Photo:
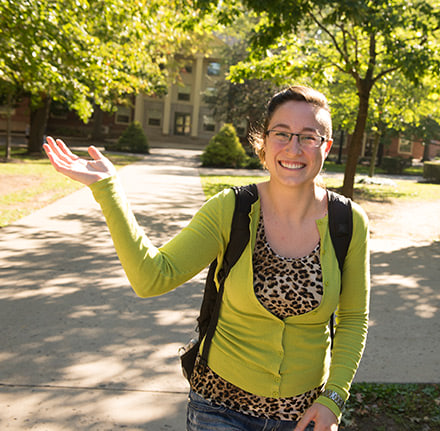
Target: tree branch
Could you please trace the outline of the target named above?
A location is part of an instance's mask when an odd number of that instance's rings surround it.
[[[389,73],[393,72],[399,69],[398,65],[384,70],[381,72],[376,76],[372,78],[372,80],[374,83],[381,79],[381,78]]]
[[[358,75],[351,65],[347,51],[344,51],[338,43],[335,37],[316,17],[313,13],[309,11],[308,13],[311,18],[319,28],[325,32],[331,40],[334,46],[349,69],[350,71],[344,70],[345,73],[350,73],[357,81]]]

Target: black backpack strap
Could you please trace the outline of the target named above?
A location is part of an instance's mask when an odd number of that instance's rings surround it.
[[[204,368],[207,364],[208,354],[210,346],[217,325],[223,294],[225,281],[231,269],[238,260],[249,242],[250,236],[250,212],[252,204],[258,200],[258,191],[255,184],[239,187],[233,187],[235,195],[235,207],[233,215],[229,242],[224,255],[222,266],[218,273],[219,291],[214,293],[211,289],[215,289],[214,275],[217,264],[217,259],[212,263],[209,270],[206,284],[204,297],[201,308],[200,319],[205,315],[205,321],[209,317],[209,323],[206,330],[206,335],[200,360],[200,365]],[[201,341],[205,334],[202,322],[202,320],[199,320],[199,338]],[[215,293],[215,304],[213,308],[209,304],[212,300]],[[212,299],[205,298],[208,294]],[[210,289],[210,294],[206,290]]]
[[[327,192],[328,198],[328,215],[330,235],[337,259],[339,268],[342,276],[344,261],[348,250],[352,235],[353,224],[352,219],[352,215],[351,200],[344,196],[328,190]]]
[[[352,216],[352,211],[351,200],[340,194],[327,190],[328,202],[328,218],[330,235],[337,259],[339,268],[341,275],[341,282],[340,291],[342,291],[342,278],[344,261],[351,241],[353,227]],[[333,312],[330,321],[331,347],[333,349],[333,345],[335,322],[335,316]]]

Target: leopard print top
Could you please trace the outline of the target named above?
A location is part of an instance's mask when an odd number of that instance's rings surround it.
[[[310,255],[300,258],[285,258],[276,254],[271,248],[266,239],[262,214],[258,226],[255,249],[253,255],[254,287],[256,297],[265,308],[279,318],[283,319],[289,316],[303,314],[316,308],[320,303],[323,292],[322,275],[320,261],[320,243]],[[277,420],[298,420],[323,390],[323,385],[298,396],[278,399],[254,395],[235,386],[224,379],[207,367],[202,375],[197,367],[198,357],[191,380],[191,388],[204,398],[235,411],[254,416]]]

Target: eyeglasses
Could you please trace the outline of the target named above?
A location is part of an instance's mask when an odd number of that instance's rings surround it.
[[[266,134],[271,141],[277,144],[284,145],[288,144],[292,140],[293,136],[298,136],[298,141],[301,147],[312,148],[317,148],[321,146],[325,142],[326,138],[323,136],[318,135],[309,133],[293,133],[272,129],[266,131]]]

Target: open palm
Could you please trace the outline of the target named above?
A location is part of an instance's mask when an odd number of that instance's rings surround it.
[[[52,164],[57,171],[69,177],[86,185],[90,185],[95,182],[112,176],[117,172],[112,163],[94,146],[89,147],[88,151],[93,160],[82,159],[72,153],[62,140],[55,140],[51,137],[47,137],[47,143],[43,147]]]

